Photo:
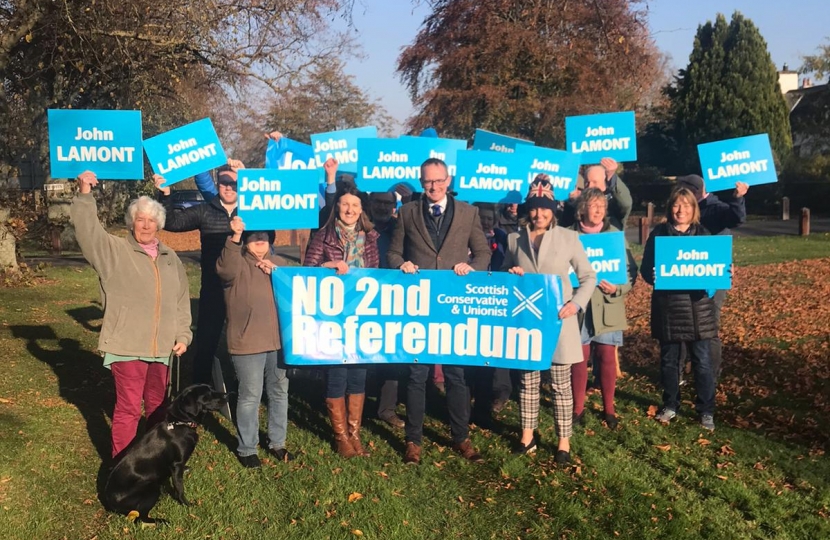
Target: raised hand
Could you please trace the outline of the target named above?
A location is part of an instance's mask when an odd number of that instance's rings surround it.
[[[76,179],[79,187],[80,193],[85,194],[90,193],[93,187],[97,186],[98,182],[97,177],[94,172],[88,171],[84,171]]]
[[[170,187],[162,187],[166,180],[163,176],[158,174],[154,174],[153,179],[155,187],[166,197],[170,195],[171,191]]]

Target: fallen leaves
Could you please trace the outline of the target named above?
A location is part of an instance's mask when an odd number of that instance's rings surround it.
[[[362,494],[358,492],[352,492],[348,497],[348,503],[352,503],[363,498]]]
[[[670,444],[667,444],[663,445],[655,445],[653,446],[659,450],[666,452],[670,450],[671,450],[672,446]]]
[[[830,352],[830,282],[827,277],[830,258],[734,268],[733,288],[728,295],[722,311],[720,336],[723,344],[723,372],[716,394],[716,418],[736,428],[757,430],[778,439],[802,444],[811,449],[824,448],[826,443],[825,419],[830,415],[830,373],[826,368]],[[626,311],[630,328],[626,335],[626,344],[620,351],[623,367],[634,366],[643,367],[655,372],[659,370],[659,347],[650,330],[650,302],[652,289],[640,280],[626,297]],[[654,417],[658,411],[657,406],[649,406],[647,416]]]

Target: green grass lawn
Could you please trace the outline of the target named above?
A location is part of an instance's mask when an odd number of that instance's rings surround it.
[[[820,444],[789,436],[785,428],[774,435],[751,422],[742,428],[723,420],[712,435],[701,430],[687,404],[677,422],[665,428],[647,417],[648,407],[659,403],[659,391],[654,384],[657,367],[638,369],[618,382],[617,403],[621,427],[612,433],[599,422],[601,403],[595,394],[588,403],[587,425],[572,438],[573,466],[555,466],[551,402],[543,403],[541,418],[542,446],[535,457],[513,457],[509,451],[518,441],[517,403],[511,402],[491,430],[473,429],[472,440],[488,460],[482,466],[466,462],[450,450],[443,398],[431,393],[423,462],[418,468],[402,465],[403,434],[367,419],[365,436],[374,453],[370,458],[343,460],[332,452],[330,431],[322,406],[322,384],[309,378],[292,380],[288,445],[298,458],[290,464],[265,461],[261,471],[243,470],[234,457],[235,433],[231,423],[219,416],[207,422],[185,479],[186,494],[195,505],[183,508],[164,494],[153,514],[172,523],[155,530],[141,530],[103,509],[97,495],[105,480],[102,457],[109,454],[109,419],[113,405],[112,380],[95,351],[100,316],[97,279],[89,268],[50,268],[36,287],[0,290],[0,469],[0,537],[16,539],[197,538],[226,539],[279,538],[316,539],[370,538],[375,539],[467,538],[526,539],[570,538],[739,539],[747,538],[810,539],[830,538],[830,465]],[[778,261],[785,254],[809,257],[827,247],[827,239],[805,243],[791,237],[771,243],[736,239],[736,252],[746,264]],[[194,298],[198,292],[198,268],[188,267]],[[793,417],[801,415],[802,402],[792,401]],[[739,369],[763,370],[750,364]]]

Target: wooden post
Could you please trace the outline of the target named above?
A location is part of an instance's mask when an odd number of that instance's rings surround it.
[[[809,236],[810,232],[810,208],[802,208],[801,213],[801,218],[799,224],[799,236]]]
[[[61,235],[61,227],[54,225],[50,227],[51,231],[51,245],[50,254],[60,256],[62,253],[62,247],[60,235]]]
[[[790,199],[786,196],[782,198],[782,220],[786,221],[790,219]]]
[[[641,245],[645,245],[648,239],[650,231],[650,223],[647,218],[640,218],[639,231],[639,239]]]
[[[649,202],[647,205],[647,217],[649,225],[653,223],[654,217],[654,212],[655,206],[653,203]]]

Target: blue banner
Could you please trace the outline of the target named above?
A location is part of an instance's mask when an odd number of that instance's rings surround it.
[[[517,146],[526,145],[535,145],[535,142],[500,134],[477,128],[475,132],[474,141],[472,146],[472,150],[491,151],[505,153],[514,153]]]
[[[47,111],[50,154],[50,176],[54,178],[74,178],[86,170],[92,171],[99,179],[120,180],[144,180],[144,167],[141,153],[142,143],[141,111],[103,110],[59,110],[51,109]]]
[[[627,267],[627,257],[625,249],[625,242],[624,233],[620,231],[591,234],[580,234],[579,237],[589,261],[597,276],[597,284],[603,279],[614,285],[623,285],[629,282]],[[572,286],[577,287],[579,282],[572,267],[569,275]]]
[[[311,145],[305,144],[286,137],[281,137],[279,141],[269,140],[266,148],[265,163],[265,168],[270,169],[293,170],[316,169],[317,165]],[[321,175],[321,179],[325,177]]]
[[[245,224],[247,230],[285,230],[315,228],[319,225],[318,206],[319,188],[318,171],[311,170],[241,169],[238,173],[238,214]]]
[[[516,149],[516,156],[522,160],[522,167],[529,171],[527,174],[528,184],[532,182],[536,175],[540,173],[547,174],[551,179],[555,199],[564,201],[568,199],[571,192],[576,188],[581,160],[579,155],[565,151],[536,146],[520,145]]]
[[[358,158],[357,141],[362,138],[377,138],[377,127],[368,126],[364,127],[310,135],[311,141],[317,167],[322,168],[324,162],[329,158],[333,158],[339,162],[338,171],[357,174]]]
[[[732,242],[732,236],[718,235],[714,236],[669,237],[661,236],[655,238],[655,290],[726,290],[731,288]]]
[[[768,134],[761,134],[697,145],[702,170],[707,192],[712,192],[731,189],[735,187],[737,181],[752,185],[774,183],[778,181]]]
[[[485,366],[527,370],[548,369],[558,340],[561,322],[556,315],[562,305],[561,281],[556,275],[528,274],[521,277],[507,273],[474,272],[462,277],[451,271],[424,271],[414,274],[405,274],[398,270],[359,269],[338,276],[328,268],[281,267],[271,274],[279,313],[282,344],[287,364],[332,365],[378,363],[413,363]]]
[[[635,113],[632,111],[622,112],[580,116],[566,117],[566,127],[567,151],[581,155],[581,164],[599,163],[602,158],[608,157],[620,162],[637,161]]]
[[[527,175],[527,169],[521,165],[524,160],[519,159],[516,154],[487,151],[464,150],[458,152],[458,170],[453,185],[459,199],[471,202],[500,203],[523,203],[528,188]]]
[[[209,171],[227,163],[227,158],[210,118],[205,118],[158,135],[144,141],[144,150],[154,171],[165,178],[164,187],[169,186],[203,172]]]

